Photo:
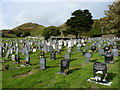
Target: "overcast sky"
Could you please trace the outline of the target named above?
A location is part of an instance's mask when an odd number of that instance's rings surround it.
[[[50,25],[58,26],[64,23],[68,19],[71,17],[71,13],[75,11],[75,10],[82,9],[88,9],[92,13],[93,19],[97,19],[101,18],[105,16],[104,13],[105,10],[108,10],[108,5],[112,4],[114,0],[86,0],[82,1],[74,0],[74,2],[71,0],[68,3],[68,0],[60,0],[62,1],[54,0],[48,0],[44,1],[38,0],[4,0],[5,1],[2,0],[1,4],[0,2],[0,13],[3,13],[1,14],[0,15],[0,30],[5,29],[11,29],[15,27],[24,23],[32,22],[33,23],[37,23],[44,26],[52,26]]]

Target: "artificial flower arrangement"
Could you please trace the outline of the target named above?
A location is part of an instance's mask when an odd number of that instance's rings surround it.
[[[88,60],[91,62],[93,62],[97,60],[96,58],[92,58]]]

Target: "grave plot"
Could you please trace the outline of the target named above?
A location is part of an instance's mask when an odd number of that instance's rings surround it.
[[[89,38],[87,42],[87,38],[83,41],[87,43],[81,47],[80,48],[80,52],[75,50],[77,50],[77,44],[75,40],[70,40],[70,45],[67,44],[67,40],[66,42],[62,44],[61,45],[61,41],[59,41],[60,44],[56,45],[58,41],[42,41],[35,39],[28,40],[26,39],[18,39],[14,41],[18,41],[17,42],[11,43],[11,42],[15,40],[8,39],[10,41],[4,40],[5,44],[7,41],[8,45],[2,45],[6,47],[4,47],[3,55],[1,58],[2,69],[4,69],[4,71],[2,71],[2,74],[3,88],[51,88],[118,88],[118,67],[119,57],[118,55],[118,60],[113,64],[107,64],[107,69],[108,79],[111,83],[112,82],[111,86],[107,86],[88,82],[87,79],[94,76],[93,69],[93,63],[95,62],[89,63],[85,63],[86,57],[85,59],[85,55],[83,56],[82,57],[83,52],[82,52],[84,49],[88,51],[84,53],[90,53],[89,50],[91,50],[91,45],[93,45],[93,42],[96,47],[97,50],[98,48],[98,43],[101,44],[101,48],[103,51],[104,47],[104,39],[100,38]],[[99,55],[99,51],[97,51],[92,53],[92,58],[96,58],[98,62],[100,62],[104,63],[105,61],[104,57],[101,55]],[[51,59],[50,55],[51,51],[55,51],[56,53],[55,60],[51,60]],[[12,51],[10,50],[7,56],[7,58],[5,58],[8,51],[10,46],[13,47]],[[15,61],[15,56],[13,55],[19,55],[21,59],[17,59],[17,61]],[[70,61],[68,62],[60,63],[65,60],[63,59],[70,59]],[[30,66],[22,67],[20,66],[26,64],[30,64]],[[61,72],[66,75],[59,74],[56,72]],[[81,44],[81,42],[82,38],[77,41]],[[51,45],[52,50],[46,45]],[[36,47],[36,52],[33,52],[34,47]],[[57,50],[60,50],[60,54],[57,53]],[[15,65],[14,62],[18,62],[18,61],[21,61]],[[16,48],[13,46],[17,46],[19,48]],[[59,45],[61,46],[59,47],[57,46]],[[119,44],[120,46],[120,43],[116,43]],[[91,57],[90,55],[89,60]],[[88,47],[85,46],[88,45]],[[45,52],[43,53],[40,52]],[[29,84],[28,82],[29,79]]]
[[[95,62],[93,66],[94,77],[93,77],[87,80],[91,82],[96,82],[97,84],[108,85],[106,86],[111,86],[112,82],[108,82],[110,81],[106,78],[108,77],[107,71],[107,67],[105,63]]]

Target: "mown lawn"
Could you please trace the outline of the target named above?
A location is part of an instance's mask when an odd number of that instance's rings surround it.
[[[23,63],[18,64],[14,64],[14,61],[11,61],[11,56],[8,60],[7,58],[7,62],[3,63],[3,65],[8,64],[10,65],[10,69],[5,71],[2,71],[2,88],[118,88],[118,65],[120,58],[119,56],[119,60],[116,60],[114,64],[107,64],[109,78],[112,83],[112,85],[110,86],[106,86],[98,84],[96,84],[93,82],[88,82],[87,79],[90,79],[88,78],[93,77],[93,62],[91,63],[84,63],[85,59],[81,52],[77,52],[76,50],[76,46],[74,46],[73,50],[72,48],[70,67],[70,72],[72,72],[68,75],[67,76],[60,74],[56,73],[60,71],[60,62],[64,57],[66,52],[66,48],[65,46],[62,50],[62,54],[61,55],[57,55],[57,59],[55,60],[50,60],[50,56],[49,53],[47,53],[45,54],[47,62],[47,69],[43,70],[38,69],[39,65],[39,61],[40,51],[35,52],[30,54],[31,62],[31,66],[25,67],[21,67],[19,66]],[[98,55],[98,52],[94,52],[93,54],[93,58],[97,58],[99,62],[104,62],[104,57]],[[25,56],[20,53],[21,61],[24,61]],[[13,68],[16,67],[20,67],[16,69]],[[3,57],[2,59],[4,59]]]

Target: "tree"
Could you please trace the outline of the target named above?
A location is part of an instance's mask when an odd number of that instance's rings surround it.
[[[79,37],[77,36],[81,33],[85,32],[90,31],[90,29],[92,26],[93,22],[91,12],[90,14],[89,10],[85,9],[86,10],[77,10],[72,13],[72,17],[69,19],[68,19],[66,23],[68,27],[67,30],[68,33],[76,36],[77,39]]]
[[[22,35],[24,37],[31,35],[30,34],[30,32],[29,31],[25,31]]]
[[[21,31],[18,31],[15,33],[17,37],[21,37],[22,33]]]
[[[61,34],[58,27],[52,26],[48,26],[50,27],[47,27],[43,30],[42,35],[45,39],[48,39],[52,36],[57,36]]]
[[[106,11],[105,12],[106,17],[102,18],[101,21],[102,24],[104,28],[107,28],[107,31],[110,33],[116,33],[120,31],[120,1],[118,0],[119,1],[116,0],[115,3],[114,1],[112,5],[109,5],[109,9],[110,10]]]

